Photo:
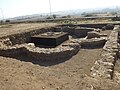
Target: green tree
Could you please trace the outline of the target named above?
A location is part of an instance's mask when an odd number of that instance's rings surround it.
[[[54,13],[53,18],[54,19],[56,19],[56,15]]]
[[[71,16],[69,15],[67,15],[67,18],[71,18]]]
[[[0,24],[3,24],[3,20],[2,21],[1,19]]]
[[[4,21],[7,23],[8,23],[11,21],[9,20]]]

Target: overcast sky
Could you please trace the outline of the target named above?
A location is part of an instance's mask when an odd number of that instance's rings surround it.
[[[4,15],[5,18],[14,17],[24,15],[36,14],[41,13],[49,13],[49,0],[0,0],[0,8],[2,8]],[[78,9],[83,9],[98,8],[112,6],[120,6],[120,0],[50,0],[51,2],[51,8],[52,12],[67,10]],[[0,10],[0,19],[2,18],[1,9]]]

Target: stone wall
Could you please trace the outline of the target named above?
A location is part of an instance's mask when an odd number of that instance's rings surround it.
[[[96,28],[102,29],[103,27],[109,25],[107,24],[120,25],[120,23],[92,23],[94,24],[90,23],[85,23],[83,24],[73,24],[75,25],[71,24],[61,25],[59,26],[64,26],[77,27],[75,26],[83,27]],[[88,18],[87,17],[87,19],[88,19]]]
[[[91,31],[94,31],[94,28],[80,27],[79,26],[75,27],[64,26],[62,27],[57,27],[53,30],[56,31],[61,31],[66,32],[71,35],[73,36],[74,35],[78,38],[84,37],[88,35],[86,34]]]
[[[101,59],[95,62],[95,63],[91,69],[91,76],[94,77],[99,77],[112,79],[113,75],[114,67],[117,57],[118,51],[118,41],[117,43],[118,39],[118,31],[117,30],[113,30],[110,35],[108,39],[103,48],[103,51],[101,55]]]
[[[73,27],[65,26],[63,27],[56,27],[55,26],[54,31],[60,32],[63,31],[61,32],[66,32],[70,35],[73,35],[74,33],[75,28]]]
[[[29,46],[26,46],[26,52],[28,56],[31,56],[38,60],[58,60],[63,59],[70,58],[78,52],[80,48],[80,45],[78,43],[72,42],[68,42],[70,43],[66,43],[58,47],[54,48],[42,48],[31,46],[33,47]]]
[[[77,41],[81,46],[81,48],[96,48],[103,47],[106,41],[107,41],[107,37],[95,38],[87,39],[87,37],[85,38],[75,39],[75,41]]]
[[[87,33],[87,38],[89,39],[94,38],[107,37],[107,34],[103,34],[99,32],[93,31]]]
[[[75,27],[74,34],[75,36],[76,34],[77,38],[86,37],[88,32],[93,31],[94,31],[94,28],[87,28],[81,27],[77,27],[76,29]]]
[[[56,60],[70,58],[74,55],[77,54],[77,53],[80,49],[80,44],[76,42],[72,41],[70,41],[68,42],[63,44],[55,48],[42,48],[36,47],[33,43],[32,45],[30,44],[21,44],[17,45],[9,46],[0,47],[0,55],[3,56],[9,56],[7,57],[11,56],[16,55],[23,53],[27,54],[28,56],[33,57],[38,60]]]
[[[10,38],[6,37],[7,38],[0,39],[0,47],[7,46],[12,46],[12,41],[11,43]]]
[[[24,53],[25,47],[27,44],[22,44],[18,45],[10,46],[5,46],[5,45],[1,47],[0,48],[0,55],[3,56],[9,56],[7,57],[11,56],[15,55],[13,56],[18,55],[20,55],[18,54]]]
[[[90,39],[87,39],[81,42],[81,46],[83,47],[94,48],[99,47],[103,47],[106,41],[106,38],[94,38]]]
[[[115,29],[118,31],[118,48],[119,46],[118,58],[120,58],[120,25],[116,25]]]

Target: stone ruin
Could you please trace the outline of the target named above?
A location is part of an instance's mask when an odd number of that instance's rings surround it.
[[[106,35],[101,34],[100,31],[93,28],[76,27],[71,27],[67,26],[61,27],[59,26],[57,27],[45,30],[34,30],[29,32],[21,33],[4,37],[3,36],[0,40],[0,55],[5,56],[17,55],[18,54],[24,53],[29,56],[31,56],[38,60],[56,60],[65,58],[69,58],[76,54],[80,49],[80,48],[87,47],[95,47],[95,46],[99,47],[100,45],[103,46],[107,40],[105,36]],[[93,35],[92,36],[92,37],[89,36]],[[69,38],[68,36],[69,34]],[[71,35],[71,39],[70,37]]]
[[[74,27],[66,26],[62,27],[58,26],[50,29],[44,30],[34,30],[29,32],[21,33],[4,37],[3,36],[0,40],[0,55],[2,56],[6,56],[17,55],[23,53],[25,53],[27,56],[35,58],[37,60],[55,60],[66,59],[70,58],[77,53],[80,49],[81,48],[90,48],[103,47],[103,51],[101,55],[101,59],[96,61],[92,68],[91,69],[91,76],[93,77],[97,77],[112,78],[114,69],[115,62],[120,54],[118,48],[119,50],[118,42],[120,41],[118,37],[119,37],[120,33],[119,28],[118,26],[115,27],[113,31],[112,30],[108,39],[106,34],[104,34],[100,33],[101,29],[89,28],[82,27],[84,28],[79,27]],[[39,41],[40,40],[46,40],[44,43]],[[52,40],[49,42],[50,38]],[[54,47],[49,47],[52,45]],[[50,43],[45,43],[48,42]]]
[[[91,69],[91,76],[94,77],[101,77],[111,79],[113,78],[114,67],[115,63],[119,56],[118,53],[119,55],[119,42],[118,44],[119,37],[118,39],[119,34],[118,30],[120,30],[120,29],[117,25],[111,33],[108,39],[103,48],[103,51],[101,55],[101,59],[95,62],[95,63]]]

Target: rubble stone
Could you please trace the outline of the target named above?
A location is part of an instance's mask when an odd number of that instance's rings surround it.
[[[80,44],[74,41],[75,42],[71,41],[69,42],[68,42],[62,45],[55,48],[40,48],[35,46],[34,43],[23,44],[11,46],[0,47],[0,55],[5,56],[15,55],[23,53],[25,53],[29,56],[31,56],[35,58],[35,59],[42,60],[56,60],[60,59],[69,58],[76,54],[80,49]]]
[[[118,48],[118,31],[114,30],[113,30],[110,35],[108,39],[103,48],[104,51],[103,51],[101,55],[101,59],[95,62],[95,63],[91,69],[91,76],[94,77],[101,77],[105,78],[112,79],[114,69],[114,65],[117,58]]]
[[[105,36],[103,37],[107,37],[107,34],[102,34],[98,32],[94,31],[89,32],[87,33],[87,37],[88,39],[93,38],[99,38]]]

